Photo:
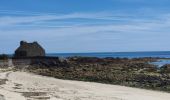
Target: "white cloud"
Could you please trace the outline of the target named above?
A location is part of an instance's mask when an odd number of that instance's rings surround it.
[[[101,24],[106,22],[107,21],[112,21],[110,22],[119,21],[120,23],[125,22],[129,22],[127,23],[143,21],[149,21],[146,19],[139,19],[134,15],[126,14],[122,14],[107,12],[89,13],[80,13],[62,14],[41,14],[31,13],[28,15],[24,15],[24,12],[16,12],[15,11],[16,15],[8,15],[2,14],[2,16],[0,16],[0,29],[4,27],[13,27],[21,25],[20,26],[20,27],[24,26],[24,24],[28,26],[33,26],[38,24],[34,24],[36,23],[41,23],[39,24],[37,25],[43,26],[51,26],[48,24],[55,24],[62,20],[63,24],[65,22],[69,22],[66,20],[72,19],[72,24],[81,25],[84,23],[76,23],[76,21],[74,20],[80,19],[85,20],[89,20],[93,21],[94,20],[98,20],[95,22],[101,22]],[[89,22],[85,24],[91,24],[94,22]],[[7,11],[6,13],[8,14],[9,12]],[[0,13],[2,13],[1,10]]]
[[[54,15],[56,14],[50,15],[42,15],[22,16],[0,16],[0,31],[4,32],[7,31],[7,32],[11,31],[13,33],[19,32],[21,34],[27,33],[27,32],[31,33],[31,32],[35,33],[35,32],[40,34],[47,33],[53,33],[51,34],[61,33],[61,35],[79,34],[84,33],[91,33],[112,31],[128,33],[137,32],[135,33],[142,32],[149,32],[165,30],[169,30],[170,24],[170,18],[169,14],[161,15],[156,16],[152,18],[146,18],[148,17],[143,18],[139,16],[134,18],[135,15],[123,15],[119,14],[119,16],[111,13],[102,12],[100,13],[74,13],[70,14]],[[94,20],[99,19],[95,22],[99,21],[101,25],[96,25],[89,21],[87,23],[81,22],[74,22],[74,20],[79,19],[79,18],[88,20]],[[68,20],[66,19],[72,19],[72,23],[71,24],[67,24]],[[116,20],[118,24],[114,24]],[[3,29],[7,29],[8,30],[3,30]],[[107,20],[109,21],[104,21]]]
[[[57,15],[53,14],[49,15],[44,15],[20,16],[0,16],[0,39],[4,41],[14,41],[15,45],[13,46],[13,50],[16,46],[19,40],[25,40],[32,41],[36,40],[49,45],[45,45],[49,50],[49,52],[57,52],[55,46],[58,45],[62,46],[60,51],[65,49],[65,50],[69,49],[72,50],[72,49],[76,51],[73,47],[77,45],[77,51],[80,51],[84,47],[80,45],[87,43],[87,46],[93,48],[93,51],[95,51],[95,44],[99,48],[105,47],[109,51],[109,46],[113,44],[114,46],[121,45],[123,51],[123,46],[127,45],[132,46],[143,45],[143,41],[149,46],[158,43],[158,39],[162,40],[160,44],[166,40],[169,36],[170,26],[170,18],[169,14],[159,15],[155,15],[154,17],[150,17],[145,16],[144,18],[140,16],[135,17],[131,15],[123,15],[118,16],[111,13],[101,12],[103,13],[77,13]],[[86,23],[82,22],[74,22],[74,20],[80,18],[83,20],[90,20]],[[100,25],[92,23],[100,20]],[[68,19],[71,19],[72,23],[68,25]],[[0,43],[0,45],[5,45],[5,43]],[[21,24],[23,23],[29,23],[27,24]],[[41,23],[37,25],[35,23]],[[100,44],[103,45],[105,46],[100,46]],[[114,22],[117,21],[117,23]],[[6,30],[3,29],[6,28]],[[5,38],[10,37],[11,38]]]
[[[55,14],[53,15],[54,14],[49,15],[45,14],[47,15],[40,15],[24,16],[9,16],[11,15],[4,16],[0,16],[0,25],[3,26],[12,25],[26,23],[31,23],[31,24],[35,22],[40,22],[53,20],[57,20],[72,19],[79,19],[77,18],[86,19],[98,19],[103,20],[101,19],[106,20],[112,20],[121,19],[115,16],[116,17],[112,18],[114,17],[106,13],[70,13],[72,14],[56,15]]]

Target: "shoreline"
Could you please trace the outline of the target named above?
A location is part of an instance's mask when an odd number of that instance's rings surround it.
[[[132,87],[147,89],[153,90],[157,90],[161,91],[170,92],[170,69],[169,65],[159,68],[152,64],[148,63],[157,60],[156,58],[135,58],[131,59],[121,58],[107,58],[85,57],[72,57],[65,59],[61,59],[57,57],[36,57],[32,58],[12,59],[13,65],[15,70],[23,70],[39,75],[47,76],[66,80],[74,80],[90,82],[95,82],[109,84],[125,86]],[[5,66],[3,68],[7,67],[9,66]]]
[[[168,93],[163,92],[140,89],[122,86],[105,84],[90,82],[75,81],[69,80],[63,80],[45,76],[37,75],[31,73],[18,71],[14,72],[12,71],[0,73],[1,79],[7,79],[7,80],[6,84],[0,85],[0,86],[4,88],[0,89],[0,94],[3,96],[4,100],[16,100],[37,99],[39,98],[47,100],[68,100],[66,99],[73,100],[100,100],[98,99],[107,100],[105,99],[112,100],[136,100],[137,97],[138,99],[139,100],[145,100],[143,99],[150,100],[170,100],[167,98],[170,98],[170,94]]]

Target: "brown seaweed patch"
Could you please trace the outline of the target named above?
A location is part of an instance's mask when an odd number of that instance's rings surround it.
[[[23,96],[28,98],[32,98],[40,100],[49,100],[50,99],[49,95],[48,97],[46,92],[22,92]]]

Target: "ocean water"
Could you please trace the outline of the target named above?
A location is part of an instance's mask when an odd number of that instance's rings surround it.
[[[153,64],[159,67],[161,67],[166,64],[170,64],[170,59],[160,59],[163,58],[170,58],[170,51],[161,51],[159,52],[116,52],[100,53],[55,53],[47,54],[47,56],[59,57],[63,58],[76,56],[89,57],[100,57],[98,58],[112,57],[117,58],[115,57],[124,58],[135,58],[150,57],[157,57],[161,58],[157,60],[159,61],[153,62],[150,63]]]
[[[151,62],[151,64],[153,64],[159,67],[162,67],[163,65],[170,64],[170,59],[159,59],[159,60],[155,62]]]
[[[114,52],[98,53],[51,53],[47,54],[47,56],[60,57],[65,57],[63,58],[68,57],[78,56],[87,57],[100,57],[98,58],[112,57],[127,58],[135,58],[150,57],[155,57],[166,58],[170,58],[170,51],[162,51],[158,52]]]
[[[98,53],[48,53],[46,56],[58,57],[62,58],[71,57],[77,56],[86,57],[96,57],[100,58],[111,57],[117,58],[115,57],[124,58],[130,58],[128,59],[135,58],[151,57],[156,57],[161,58],[159,59],[155,62],[151,62],[151,64],[158,65],[156,66],[160,67],[166,64],[170,64],[170,56],[170,51],[159,51],[155,52],[155,51],[153,52],[110,52],[102,53],[104,52]],[[10,57],[14,56],[13,55],[12,53],[11,55],[9,54]],[[163,58],[169,58],[169,59],[162,59]]]

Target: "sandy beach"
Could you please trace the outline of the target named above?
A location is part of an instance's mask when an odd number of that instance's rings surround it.
[[[0,75],[1,82],[0,89],[0,100],[169,100],[170,96],[170,94],[161,92],[133,88],[121,86],[112,85],[96,83],[86,82],[77,81],[63,80],[37,75],[25,72],[17,72],[10,71],[6,72],[1,72]]]

